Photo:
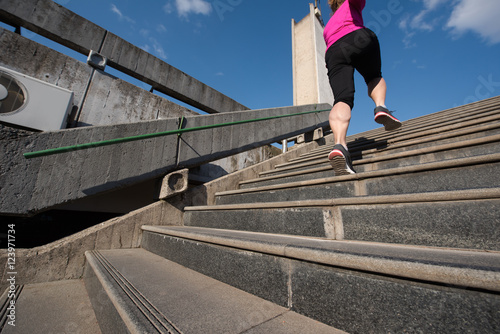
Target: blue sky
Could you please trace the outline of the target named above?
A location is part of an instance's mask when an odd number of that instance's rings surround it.
[[[292,74],[291,19],[300,20],[308,14],[310,1],[216,0],[164,0],[160,1],[116,0],[58,0],[57,2],[182,70],[252,109],[286,106],[293,105]],[[364,13],[365,24],[377,33],[381,42],[384,76],[388,84],[387,106],[397,111],[396,116],[405,120],[494,96],[500,95],[500,0],[400,0],[378,1],[368,0]],[[356,75],[356,99],[349,135],[372,129],[378,126],[372,119],[373,104],[366,95],[366,88],[360,76]],[[322,0],[321,5],[325,24],[330,17],[327,0]]]

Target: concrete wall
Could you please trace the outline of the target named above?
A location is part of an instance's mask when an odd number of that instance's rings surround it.
[[[312,131],[319,127],[328,127],[329,105],[307,105],[298,107],[288,107],[186,117],[182,124],[183,128],[194,128],[210,125],[288,115],[295,115],[287,118],[278,118],[246,124],[238,123],[230,126],[213,128],[203,128],[195,132],[186,132],[180,136],[172,135],[119,143],[110,146],[92,147],[86,150],[73,150],[60,154],[27,159],[22,155],[25,153],[75,145],[161,132],[179,129],[180,118],[175,118],[109,126],[100,126],[77,128],[51,132],[44,132],[1,142],[0,149],[0,156],[7,158],[0,161],[0,213],[7,215],[29,215],[80,199],[116,190],[158,178],[174,170],[193,167],[276,142],[301,133]],[[319,111],[316,113],[300,114],[308,111]]]
[[[333,104],[333,95],[328,80],[324,57],[326,50],[326,46],[323,37],[323,28],[322,24],[316,15],[316,10],[313,4],[309,4],[311,13],[299,22],[295,22],[292,18],[292,46],[293,68],[293,87],[294,105],[298,105],[314,103],[328,103]]]

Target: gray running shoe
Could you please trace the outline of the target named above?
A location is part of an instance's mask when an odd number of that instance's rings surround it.
[[[377,123],[384,125],[386,131],[392,131],[397,129],[401,127],[403,125],[402,124],[398,119],[393,116],[391,111],[390,111],[386,108],[380,106],[375,108],[374,113],[375,114],[374,119]]]
[[[331,165],[333,168],[336,176],[343,175],[355,174],[352,163],[351,159],[350,154],[344,147],[344,146],[340,144],[336,144],[333,148],[328,157]]]

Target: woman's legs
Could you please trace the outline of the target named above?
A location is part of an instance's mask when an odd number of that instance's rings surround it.
[[[335,144],[341,144],[347,149],[346,137],[351,117],[351,108],[347,103],[341,102],[337,102],[331,110],[329,116],[329,120],[330,126],[334,135]],[[385,106],[385,102],[387,87],[384,78],[380,77],[372,80],[368,83],[368,94],[377,106]]]
[[[329,116],[329,123],[331,128],[334,135],[335,144],[342,144],[347,150],[347,145],[346,138],[349,125],[351,117],[351,110],[350,106],[346,103],[342,102],[337,102],[331,110]]]
[[[373,100],[376,106],[385,106],[385,103],[387,88],[384,78],[380,77],[372,80],[368,83],[368,93],[369,97]]]

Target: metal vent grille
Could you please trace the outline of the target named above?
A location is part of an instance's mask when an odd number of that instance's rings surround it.
[[[26,101],[26,96],[25,91],[22,87],[20,83],[11,76],[3,72],[0,72],[0,114],[14,113],[22,108]]]

